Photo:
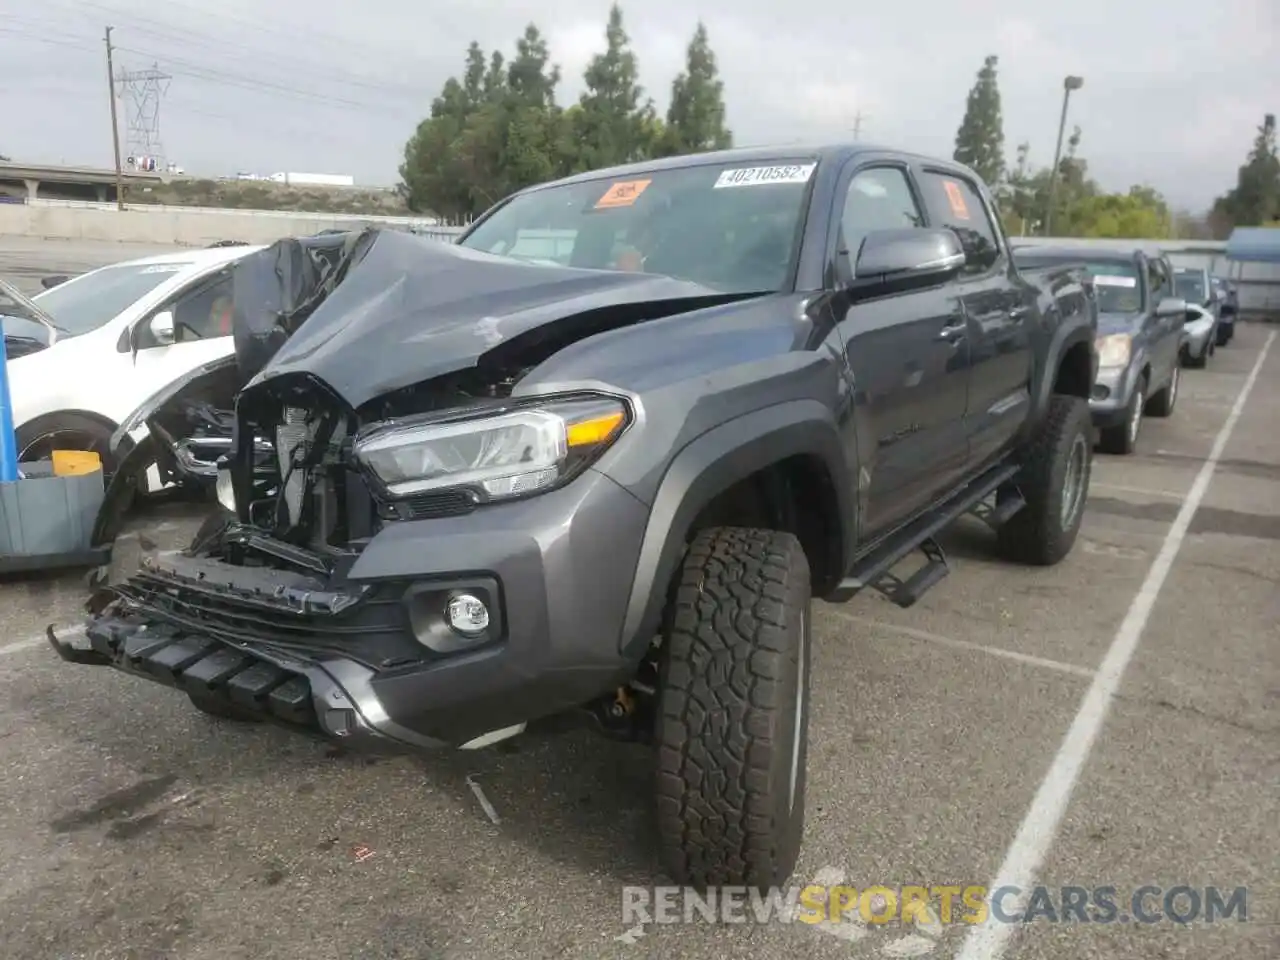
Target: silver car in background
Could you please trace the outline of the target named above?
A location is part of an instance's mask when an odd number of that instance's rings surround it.
[[[1217,316],[1204,306],[1187,301],[1187,317],[1184,327],[1184,337],[1180,352],[1180,360],[1184,366],[1192,368],[1204,368],[1215,351],[1218,340],[1219,321]]]

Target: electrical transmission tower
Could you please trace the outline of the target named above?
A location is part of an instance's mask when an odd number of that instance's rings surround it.
[[[115,77],[119,94],[129,105],[127,120],[127,149],[130,165],[147,167],[162,170],[165,164],[164,149],[159,133],[160,103],[172,77],[153,64],[152,68],[135,71],[120,71]]]

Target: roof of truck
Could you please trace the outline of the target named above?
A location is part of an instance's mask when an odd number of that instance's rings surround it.
[[[951,159],[921,154],[889,146],[860,142],[786,143],[740,147],[653,159],[589,171],[528,188],[530,192],[550,186],[705,165],[809,160],[821,163],[830,160],[840,161],[861,154],[887,154],[928,165],[976,175],[971,169]]]

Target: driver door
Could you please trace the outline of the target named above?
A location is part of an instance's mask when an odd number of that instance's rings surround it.
[[[171,297],[136,323],[131,330],[128,343],[121,342],[122,347],[133,352],[133,377],[128,391],[137,397],[131,408],[135,408],[153,394],[199,365],[226,356],[235,348],[231,334],[231,302],[232,284],[230,268],[223,268],[213,275],[199,280]]]

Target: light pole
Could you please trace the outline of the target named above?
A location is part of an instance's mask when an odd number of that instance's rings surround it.
[[[1071,75],[1064,78],[1063,85],[1064,90],[1062,108],[1053,165],[1050,172],[1050,178],[1048,194],[1048,206],[1045,216],[1045,236],[1051,236],[1052,223],[1063,138],[1067,115],[1070,93],[1081,88],[1084,82],[1082,77]]]

